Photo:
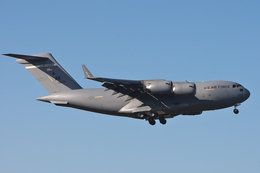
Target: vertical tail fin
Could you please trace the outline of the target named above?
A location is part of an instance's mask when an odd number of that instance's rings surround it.
[[[28,55],[8,54],[4,54],[4,55],[12,57],[18,58],[17,63],[24,65],[25,68],[43,85],[48,92],[52,93],[70,90],[77,89],[82,89],[82,87],[70,76],[54,58],[50,53],[40,53],[42,54],[31,55],[33,56]]]

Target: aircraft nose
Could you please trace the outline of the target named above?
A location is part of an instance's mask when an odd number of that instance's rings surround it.
[[[250,96],[250,91],[247,89],[245,89],[245,94],[244,95],[246,101]]]

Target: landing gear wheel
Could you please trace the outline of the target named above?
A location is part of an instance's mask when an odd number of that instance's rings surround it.
[[[148,120],[150,125],[155,125],[156,123],[156,121],[152,118],[151,118]]]
[[[239,110],[238,109],[234,109],[233,113],[234,112],[236,114],[240,113],[239,112]]]
[[[159,120],[161,124],[165,125],[167,122],[164,117],[160,117]]]

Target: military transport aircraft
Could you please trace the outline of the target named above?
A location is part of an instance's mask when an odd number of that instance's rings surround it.
[[[126,80],[98,77],[94,77],[86,67],[82,65],[85,76],[88,79],[103,83],[104,88],[92,89],[83,89],[62,67],[54,58],[50,53],[40,53],[42,54],[30,55],[8,54],[3,54],[11,57],[18,58],[17,63],[21,64],[49,91],[49,95],[37,98],[37,100],[52,103],[59,106],[69,107],[105,114],[128,117],[147,120],[151,125],[155,125],[157,118],[161,124],[166,124],[166,119],[174,117],[178,115],[199,115],[204,111],[220,109],[234,106],[234,112],[236,115],[239,111],[236,107],[249,98],[250,92],[240,84],[234,82],[224,81],[192,82],[174,82],[167,80],[160,79],[152,80]]]

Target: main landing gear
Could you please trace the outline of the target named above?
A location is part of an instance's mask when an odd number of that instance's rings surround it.
[[[138,116],[139,118],[148,120],[149,124],[151,125],[155,125],[156,123],[155,119],[157,119],[159,117],[159,120],[161,124],[165,125],[167,122],[165,118],[163,117],[165,116],[158,117],[160,116],[157,114],[159,113],[153,112],[149,115],[145,114],[147,113],[142,113],[138,114]]]
[[[165,125],[167,122],[165,118],[164,117],[160,117],[159,120],[161,124]],[[156,123],[157,122],[153,119],[155,118],[149,118],[148,120],[150,125],[155,125]]]
[[[156,123],[156,121],[154,119],[159,116],[158,115],[156,112],[152,112],[149,119],[148,120],[150,125],[155,125]]]
[[[167,122],[165,118],[164,117],[160,117],[159,120],[161,124],[165,125]]]
[[[158,117],[159,115],[156,113],[151,113],[151,116],[148,120],[150,125],[155,125],[156,121],[154,119]],[[161,116],[160,118],[159,116],[159,120],[161,124],[165,125],[167,122],[164,117],[165,116]]]
[[[153,118],[149,118],[149,120],[148,120],[150,125],[155,125],[156,123],[156,122]]]

